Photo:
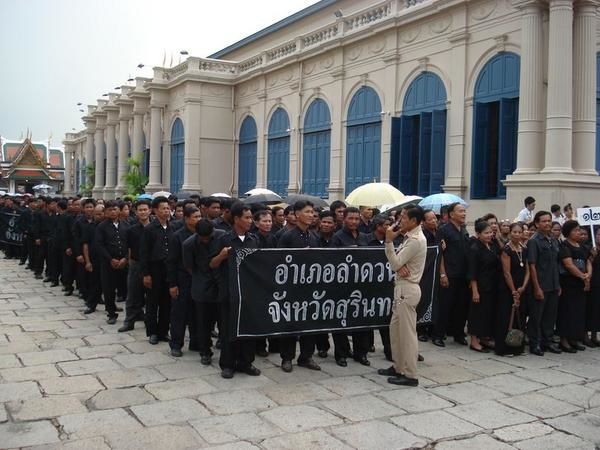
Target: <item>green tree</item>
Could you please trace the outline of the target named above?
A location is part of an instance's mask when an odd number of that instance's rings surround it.
[[[80,186],[80,193],[84,196],[88,197],[92,195],[92,191],[95,183],[95,163],[91,163],[85,167],[86,183]]]
[[[148,182],[148,177],[147,177],[141,173],[141,158],[139,159],[132,157],[128,159],[129,171],[123,176],[123,180],[126,186],[126,194],[136,196],[142,193],[145,187]]]

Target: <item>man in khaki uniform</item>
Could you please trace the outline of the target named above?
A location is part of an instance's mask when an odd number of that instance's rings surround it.
[[[390,335],[392,355],[394,363],[392,367],[378,370],[379,374],[389,376],[388,383],[406,386],[418,386],[417,371],[418,345],[416,326],[417,317],[416,308],[420,300],[421,294],[419,283],[422,276],[425,264],[427,249],[426,239],[420,225],[423,219],[423,209],[417,206],[404,210],[401,216],[399,229],[390,226],[386,232],[385,245],[385,254],[392,268],[396,273],[393,310],[390,326]],[[404,234],[403,242],[396,251],[393,243],[400,233]]]

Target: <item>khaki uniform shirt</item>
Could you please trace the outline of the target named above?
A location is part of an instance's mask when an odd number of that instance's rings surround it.
[[[396,277],[396,283],[405,281],[417,284],[420,282],[424,269],[427,251],[427,244],[426,239],[419,225],[405,235],[403,243],[395,251],[393,243],[385,243],[385,253],[387,258],[390,263],[393,270],[397,272],[402,267],[406,265],[410,273],[408,277],[404,278]]]

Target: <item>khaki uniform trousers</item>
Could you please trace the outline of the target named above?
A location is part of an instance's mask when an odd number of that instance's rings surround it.
[[[392,356],[396,372],[405,375],[406,377],[416,379],[417,375],[418,343],[416,328],[416,323],[417,317],[416,308],[420,300],[421,292],[419,284],[413,283],[406,281],[401,281],[395,285],[394,294],[394,301],[392,311],[392,317],[390,323],[390,336]]]

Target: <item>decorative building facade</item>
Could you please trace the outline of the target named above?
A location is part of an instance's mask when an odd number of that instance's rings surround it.
[[[393,183],[406,194],[427,195],[442,191],[457,194],[471,203],[471,217],[491,210],[501,217],[514,217],[526,195],[533,195],[544,208],[552,203],[595,204],[600,190],[596,137],[599,90],[597,0],[385,0],[324,0],[206,58],[191,57],[173,68],[156,67],[152,78],[137,78],[135,86],[122,86],[121,91],[88,107],[82,132],[65,135],[66,191],[75,192],[86,183],[86,166],[94,165],[94,196],[113,197],[122,193],[128,155],[136,156],[149,176],[147,191],[198,191],[206,195],[220,191],[240,195],[254,187],[267,187],[282,195],[299,192],[335,199],[343,198],[355,187],[374,180]]]

